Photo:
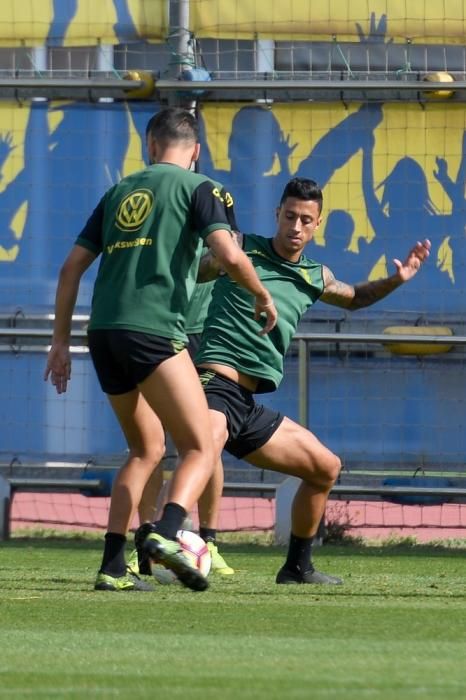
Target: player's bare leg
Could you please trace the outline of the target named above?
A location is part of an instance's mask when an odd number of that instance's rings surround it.
[[[163,457],[165,446],[164,432],[160,421],[138,389],[123,395],[109,396],[109,400],[125,436],[129,450],[129,455],[125,463],[118,473],[113,485],[108,527],[109,531],[126,534],[140,502],[146,485],[151,478],[155,468]]]
[[[138,514],[140,524],[146,523],[154,521],[156,517],[157,505],[163,485],[163,471],[162,464],[158,464],[160,465],[154,469],[145,486],[138,506]]]
[[[163,487],[163,468],[161,462],[152,472],[143,490],[141,498],[137,509],[139,518],[139,524],[152,523],[156,520],[157,510],[157,506]],[[144,575],[151,575],[152,573],[149,561],[135,548],[128,557],[128,568],[133,572]],[[159,517],[162,515],[160,511]]]
[[[213,473],[207,484],[205,489],[198,501],[199,523],[201,528],[216,528],[218,520],[221,500],[223,490],[224,480],[223,465],[221,460],[217,460]]]
[[[212,573],[216,573],[222,576],[230,576],[234,574],[234,569],[228,565],[224,558],[219,551],[216,539],[219,514],[224,482],[224,473],[222,461],[219,459],[216,464],[214,472],[198,502],[199,526],[199,534],[206,542],[212,558]]]
[[[207,586],[207,581],[197,571],[188,566],[175,540],[177,532],[181,527],[183,521],[201,495],[212,473],[215,462],[207,403],[196,371],[186,350],[161,363],[147,379],[140,384],[140,390],[171,436],[179,454],[179,462],[170,481],[168,501],[164,508],[162,516],[151,533],[144,538],[143,548],[152,559],[160,561],[174,571],[183,584],[197,590],[204,590]]]
[[[147,586],[126,571],[125,550],[126,536],[140,500],[145,486],[164,452],[164,434],[160,421],[139,391],[137,389],[127,393],[108,397],[126,438],[129,450],[128,458],[117,474],[113,486],[103,558],[95,586],[98,590],[148,590]]]
[[[300,478],[302,480],[292,504],[290,543],[286,565],[277,577],[277,583],[341,583],[340,579],[322,574],[314,570],[311,560],[312,539],[324,514],[329,493],[338,476],[341,466],[340,460],[309,431],[286,417],[265,445],[245,457],[247,461],[257,466]],[[216,453],[219,458],[228,436],[226,416],[219,411],[211,410],[210,415]]]
[[[179,460],[170,482],[169,501],[179,503],[188,513],[198,500],[213,472],[215,462],[212,441],[208,407],[197,373],[186,350],[166,360],[140,385],[140,389],[166,429],[170,434],[177,449]]]
[[[311,562],[311,553],[312,539],[324,514],[329,493],[339,474],[341,467],[341,461],[308,430],[285,417],[279,427],[266,444],[245,458],[249,462],[257,466],[300,478],[302,480],[292,503],[290,544],[286,563],[277,576],[277,583],[341,583],[340,579],[316,572]]]

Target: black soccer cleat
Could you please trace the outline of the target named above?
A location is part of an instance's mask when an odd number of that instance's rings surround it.
[[[138,561],[138,573],[141,575],[152,575],[152,572],[149,558],[143,548],[144,541],[151,532],[155,531],[155,526],[151,523],[143,523],[135,532],[134,538]]]
[[[288,569],[284,567],[281,568],[276,577],[276,584],[309,584],[332,585],[339,585],[343,584],[343,579],[333,576],[311,569],[305,572],[295,571]]]

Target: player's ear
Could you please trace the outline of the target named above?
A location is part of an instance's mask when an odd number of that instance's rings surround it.
[[[200,152],[200,144],[198,143],[196,143],[193,150],[192,161],[192,162],[196,162],[199,158]]]
[[[152,164],[155,162],[155,152],[156,148],[154,139],[153,138],[149,133],[147,136],[146,143],[146,147],[148,155],[149,163]]]
[[[323,218],[323,217],[320,215],[317,220],[315,228],[316,231],[320,226],[322,222]]]
[[[277,207],[275,210],[276,221],[278,222],[280,211],[280,207]]]

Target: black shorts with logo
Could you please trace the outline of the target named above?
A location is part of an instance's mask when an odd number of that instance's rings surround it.
[[[181,341],[173,340],[150,334],[122,329],[98,329],[88,331],[88,337],[89,349],[101,388],[107,394],[116,395],[126,393],[134,389],[142,382],[165,360],[177,355],[185,346]]]
[[[266,444],[284,419],[284,415],[255,402],[253,393],[235,382],[208,369],[198,368],[199,375],[205,392],[209,409],[216,410],[224,414],[226,418],[229,437],[224,449],[239,459],[243,458]]]

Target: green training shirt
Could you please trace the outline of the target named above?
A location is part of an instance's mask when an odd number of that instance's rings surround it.
[[[211,301],[213,288],[216,280],[197,284],[191,298],[186,316],[185,330],[188,335],[201,333],[204,327],[204,323],[207,316],[209,306]]]
[[[242,248],[251,260],[260,279],[272,295],[278,312],[277,326],[268,334],[262,337],[258,333],[261,326],[254,318],[254,297],[226,276],[219,277],[215,283],[198,353],[195,358],[196,364],[208,362],[226,365],[259,380],[257,393],[275,391],[283,377],[283,360],[302,315],[321,296],[324,287],[322,265],[302,255],[298,263],[289,262],[274,252],[272,240],[258,235],[244,235]]]
[[[232,198],[221,187],[204,176],[171,164],[155,164],[125,178],[106,193],[75,242],[102,256],[94,288],[89,329],[126,329],[150,333],[172,339],[186,341],[185,320],[188,304],[194,289],[203,241],[211,232],[220,229],[230,230],[227,210],[232,204]]]

